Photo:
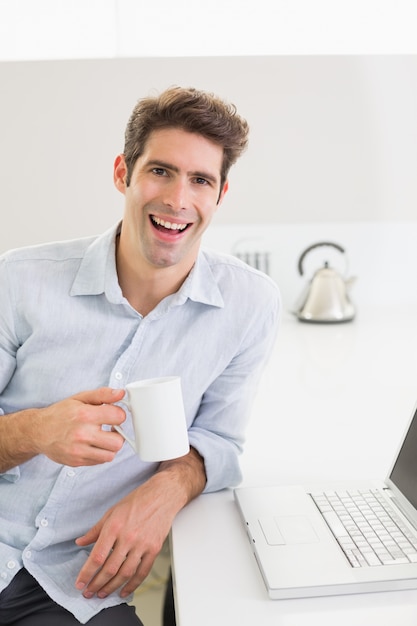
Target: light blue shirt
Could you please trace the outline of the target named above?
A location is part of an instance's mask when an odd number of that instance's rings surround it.
[[[258,379],[275,339],[280,308],[279,291],[272,280],[233,257],[202,249],[192,270],[178,292],[164,299],[144,318],[123,297],[118,281],[115,262],[115,241],[117,230],[116,226],[102,236],[27,248],[6,253],[0,260],[0,416],[27,408],[44,407],[83,390],[107,386],[119,388],[134,380],[159,376],[180,375],[191,444],[204,458],[207,477],[206,492],[236,485],[241,480],[238,457],[242,449],[245,428]],[[74,588],[75,580],[88,555],[88,550],[75,545],[74,540],[92,527],[113,504],[146,480],[156,470],[157,464],[143,462],[126,443],[112,463],[76,468],[59,465],[41,454],[0,476],[0,592],[23,565],[55,601],[71,611],[83,624],[102,609],[122,602],[117,592],[104,599],[86,599]],[[129,414],[123,427],[132,435]]]

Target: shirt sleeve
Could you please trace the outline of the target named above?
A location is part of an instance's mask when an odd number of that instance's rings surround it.
[[[237,485],[242,479],[239,463],[239,456],[243,449],[246,428],[260,377],[275,343],[280,317],[280,298],[278,289],[270,299],[269,305],[253,311],[252,322],[245,331],[240,350],[219,377],[212,383],[203,396],[199,411],[189,431],[190,445],[195,448],[204,459],[207,478],[205,492],[210,492]]]
[[[16,335],[14,314],[16,310],[7,270],[7,263],[3,257],[0,261],[0,363],[0,394],[11,378],[16,366],[16,354],[19,343]]]
[[[1,394],[9,382],[12,377],[16,367],[16,355],[18,346],[18,342],[15,331],[14,312],[16,309],[13,305],[13,297],[11,292],[9,279],[7,273],[7,263],[3,257],[0,261],[0,367],[0,417],[5,414],[1,404]],[[20,473],[19,467],[15,467],[8,471],[0,474],[0,477],[11,482],[18,480]]]

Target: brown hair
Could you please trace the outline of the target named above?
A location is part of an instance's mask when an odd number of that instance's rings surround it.
[[[182,129],[188,132],[197,133],[223,147],[223,161],[221,171],[221,189],[225,182],[230,168],[246,148],[248,141],[249,126],[245,119],[239,116],[235,106],[222,100],[213,94],[191,88],[171,87],[158,96],[144,98],[138,101],[131,115],[126,128],[124,154],[127,167],[126,185],[129,185],[133,168],[137,159],[144,151],[147,139],[154,130],[173,127]]]

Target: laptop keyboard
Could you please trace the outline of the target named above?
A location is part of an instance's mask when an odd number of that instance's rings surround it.
[[[417,539],[382,495],[380,491],[375,489],[365,491],[357,490],[317,493],[310,494],[353,568],[361,567],[376,566],[417,562]]]

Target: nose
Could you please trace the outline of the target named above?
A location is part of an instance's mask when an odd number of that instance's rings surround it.
[[[165,187],[165,193],[163,199],[164,204],[170,208],[175,211],[180,211],[187,207],[188,195],[188,189],[186,181],[178,177],[171,180],[169,184]]]

